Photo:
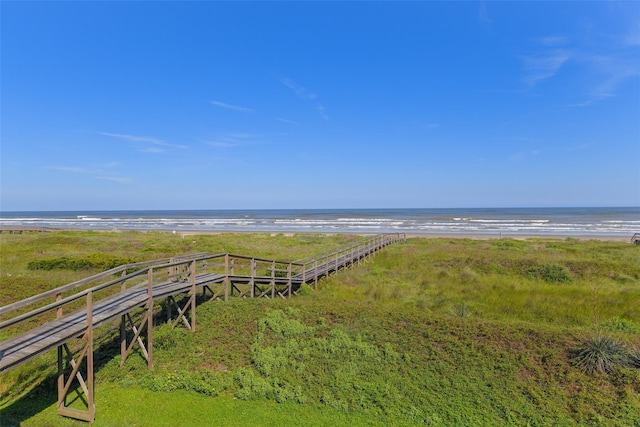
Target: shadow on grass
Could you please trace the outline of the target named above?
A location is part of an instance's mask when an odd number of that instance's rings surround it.
[[[0,397],[0,427],[18,427],[25,421],[33,417],[57,403],[57,386],[58,376],[56,367],[45,363],[35,366],[31,369],[23,369],[19,374],[13,385],[7,388]],[[111,327],[105,334],[97,339],[94,345],[94,373],[96,373],[108,363],[120,354],[120,335]],[[66,397],[66,406],[84,410],[88,407],[86,397],[81,391],[78,380],[74,379],[72,386]],[[154,327],[168,322],[166,306],[170,302],[166,299],[160,304],[162,308],[154,313],[153,318]],[[139,327],[139,322],[144,314],[144,308],[133,315],[134,323]],[[136,344],[130,356],[139,357],[146,361],[142,353]],[[211,299],[198,294],[195,302],[199,305]],[[130,343],[133,337],[133,332],[127,324],[127,342]],[[65,362],[65,380],[67,380],[71,370],[69,363]],[[188,298],[184,296],[180,298],[176,298],[176,302],[182,307]],[[79,372],[86,373],[86,359],[82,362]],[[142,332],[141,336],[146,343],[146,333]],[[172,313],[175,320],[176,311],[175,306]],[[78,357],[78,351],[74,351],[74,357]]]
[[[57,385],[58,377],[57,368],[43,364],[32,369],[21,372],[14,384],[3,394],[7,396],[15,396],[7,399],[9,403],[0,410],[0,427],[17,426],[57,403],[58,398],[57,391]],[[101,339],[94,348],[94,372],[97,372],[119,353],[119,337],[111,333]],[[66,398],[65,405],[83,410],[87,408],[87,399],[80,387],[76,378]],[[79,369],[86,381],[86,360],[84,360]],[[65,380],[67,380],[72,368],[65,366]]]

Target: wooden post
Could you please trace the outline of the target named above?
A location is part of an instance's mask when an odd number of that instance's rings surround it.
[[[57,346],[58,358],[58,408],[64,402],[60,399],[64,399],[63,391],[64,389],[64,363],[63,346]],[[58,307],[56,311],[56,318],[62,318],[62,307]],[[62,297],[61,293],[56,294],[56,301],[61,301]]]
[[[148,308],[147,315],[147,350],[148,370],[152,370],[153,368],[152,346],[153,346],[152,342],[153,338],[152,334],[153,322],[153,267],[150,267],[148,271],[148,275],[147,279],[148,283],[148,300],[147,304]]]
[[[303,264],[302,267],[302,285],[306,285],[306,264]]]
[[[317,259],[314,259],[314,290],[316,290],[317,292],[318,278],[317,263]]]
[[[62,306],[59,306],[56,311],[56,318],[61,318],[63,313]],[[56,302],[58,302],[62,300],[62,294],[60,293],[59,292],[56,296]]]
[[[271,270],[271,298],[274,299],[275,297],[275,261],[272,261]]]
[[[354,246],[352,246],[350,260],[350,267],[352,267],[354,266],[354,262],[356,255],[356,247]]]
[[[127,347],[126,338],[126,314],[121,315],[120,328],[120,338],[121,344],[120,342],[121,352],[121,360],[125,357]],[[121,292],[126,292],[126,280],[123,279],[121,285]],[[127,273],[126,269],[122,272],[121,277],[124,278]],[[168,310],[170,310],[170,306],[169,304]],[[166,317],[170,318],[170,314]]]
[[[190,273],[191,295],[191,331],[195,333],[196,323],[196,262],[197,261],[193,260],[190,265]]]
[[[225,254],[225,288],[224,301],[227,302],[228,300],[230,284],[229,273],[229,254]]]
[[[289,263],[287,269],[287,282],[288,292],[288,296],[289,298],[292,294],[292,265],[293,264]]]
[[[93,325],[92,312],[93,308],[92,303],[92,292],[87,293],[87,342],[88,349],[87,356],[87,383],[88,392],[87,401],[90,423],[95,419],[94,389],[94,369],[93,346]]]
[[[66,343],[58,347],[58,368],[59,372],[58,381],[58,397],[57,406],[58,414],[92,423],[95,419],[94,388],[94,374],[93,347],[92,292],[88,292],[86,302],[86,315],[87,329],[83,339],[88,340],[76,361]],[[66,407],[66,396],[70,389],[74,378],[77,378],[79,384],[85,394],[87,401],[87,411]],[[65,383],[64,374],[63,349],[66,349],[69,362],[72,368],[72,370],[67,381]],[[86,357],[86,383],[82,376],[80,368],[85,357]]]
[[[255,297],[255,283],[256,267],[256,263],[255,258],[251,258],[251,268],[250,289],[250,297],[253,298]]]

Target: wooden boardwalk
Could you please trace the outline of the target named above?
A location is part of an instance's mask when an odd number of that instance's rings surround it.
[[[0,373],[4,373],[54,348],[58,348],[58,412],[62,415],[93,422],[95,415],[93,396],[93,329],[113,319],[120,319],[121,364],[124,364],[133,347],[138,344],[151,370],[153,366],[153,328],[154,302],[166,300],[167,317],[174,326],[181,323],[193,331],[196,326],[196,297],[200,291],[204,298],[226,300],[230,297],[259,298],[291,297],[303,284],[316,287],[319,279],[360,263],[390,244],[404,240],[404,234],[383,234],[318,255],[293,262],[287,262],[236,255],[199,253],[180,257],[120,266],[107,271],[0,308],[0,331],[24,322],[35,325],[25,332],[17,333],[0,344]],[[66,397],[75,379],[86,395],[87,411],[66,407]],[[67,343],[78,338],[84,345],[75,357]],[[131,313],[139,309],[143,309],[142,320],[136,326]],[[85,376],[80,372],[82,364],[85,368]],[[182,296],[180,306],[177,295]]]

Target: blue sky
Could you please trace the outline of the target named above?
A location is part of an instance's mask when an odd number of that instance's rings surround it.
[[[608,206],[640,206],[640,2],[4,2],[1,6],[1,210],[313,208]]]

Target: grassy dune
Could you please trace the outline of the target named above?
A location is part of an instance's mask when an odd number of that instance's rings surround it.
[[[417,238],[389,247],[365,265],[341,273],[321,282],[318,293],[307,289],[289,300],[232,300],[228,303],[208,302],[197,307],[198,325],[196,333],[163,325],[160,317],[154,333],[154,372],[148,372],[143,357],[133,356],[120,368],[115,325],[98,330],[96,388],[97,426],[134,425],[195,425],[433,425],[542,426],[553,425],[640,426],[640,369],[620,365],[613,374],[587,374],[576,367],[574,354],[592,336],[607,336],[631,350],[640,343],[640,248],[626,243],[566,240],[481,240]],[[354,236],[239,234],[180,236],[163,233],[121,233],[59,232],[0,236],[2,248],[2,305],[98,272],[77,261],[122,257],[139,261],[199,251],[228,252],[287,260],[301,258],[358,238]],[[0,377],[0,425],[76,425],[74,421],[57,417],[55,409],[55,356],[54,351]],[[71,260],[67,265],[85,269],[29,270],[29,262],[63,258]]]

